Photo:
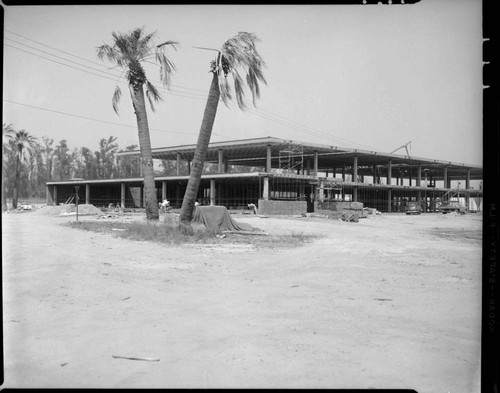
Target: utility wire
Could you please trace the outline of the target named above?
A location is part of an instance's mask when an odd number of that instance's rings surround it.
[[[334,137],[329,134],[320,131],[311,127],[289,119],[277,114],[262,109],[254,108],[249,108],[250,113],[283,126],[291,128],[309,135],[321,138],[330,141],[345,141],[341,143],[351,144],[366,148],[371,150],[371,148],[355,142],[339,137]],[[124,81],[116,81],[122,76],[94,68],[50,53],[33,47],[12,39],[5,37],[6,39],[29,48],[72,63],[113,77],[115,79],[77,68],[72,66],[25,50],[5,43],[5,45],[32,55],[92,75],[111,80],[115,82],[126,84]],[[160,89],[164,92],[177,96],[194,99],[206,99],[208,92],[200,89],[192,89],[177,85],[171,85],[185,89],[203,92],[203,94],[180,91],[174,89],[173,93],[170,89],[163,88],[163,85],[160,81],[154,80],[153,81],[162,84]],[[108,69],[105,65],[89,60],[59,49],[58,49],[5,29],[6,32],[62,53],[99,66]],[[155,64],[155,63],[148,61],[148,63]]]
[[[137,126],[133,126],[120,123],[111,122],[103,120],[93,118],[55,110],[27,104],[21,103],[7,99],[3,99],[4,102],[8,102],[14,104],[40,110],[59,114],[73,117],[102,123],[107,124],[116,125],[124,127],[137,129]],[[150,131],[160,132],[173,133],[185,135],[197,135],[197,133],[158,129],[154,128],[149,128]],[[235,139],[216,133],[212,134],[226,138]]]

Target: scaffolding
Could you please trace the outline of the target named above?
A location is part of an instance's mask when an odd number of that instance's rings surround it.
[[[303,147],[299,145],[289,142],[285,147],[285,148],[279,151],[279,168],[285,170],[289,170],[291,171],[302,168],[304,160]]]

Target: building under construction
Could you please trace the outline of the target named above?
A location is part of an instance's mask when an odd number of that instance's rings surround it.
[[[204,205],[222,205],[232,210],[247,209],[249,204],[255,204],[260,212],[281,214],[286,213],[315,212],[319,207],[340,202],[362,202],[364,207],[374,208],[381,212],[404,212],[407,201],[415,201],[421,204],[423,212],[433,212],[445,200],[458,200],[471,211],[481,210],[483,169],[479,166],[387,153],[300,142],[270,137],[210,143],[198,195],[198,202]],[[113,203],[125,208],[140,208],[144,206],[143,178],[139,176],[135,178],[124,178],[97,180],[77,179],[47,183],[47,204],[54,205],[73,201],[76,192],[80,202],[103,207]],[[180,209],[189,177],[189,168],[194,156],[195,144],[152,149],[153,159],[171,161],[174,169],[172,175],[155,177],[158,200],[168,199],[172,207]],[[119,152],[116,159],[136,159],[139,167],[139,151]],[[477,183],[477,187],[471,187],[471,183]]]

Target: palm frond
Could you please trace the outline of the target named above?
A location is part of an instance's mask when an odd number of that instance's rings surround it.
[[[176,70],[175,66],[169,59],[165,54],[164,51],[167,46],[171,46],[176,49],[175,45],[179,43],[173,41],[167,41],[157,46],[155,55],[157,64],[159,64],[160,68],[160,79],[165,87],[168,89],[170,84],[170,77],[172,73]]]
[[[117,115],[119,115],[118,110],[118,106],[121,98],[122,92],[120,87],[118,86],[120,85],[116,85],[112,100],[112,105],[114,110]]]
[[[237,69],[232,69],[232,73],[234,84],[235,90],[235,94],[238,106],[241,110],[245,110],[246,109],[246,105],[244,101],[244,97],[245,93],[243,80],[237,71]]]
[[[228,102],[232,100],[232,94],[230,85],[227,80],[227,77],[225,76],[221,73],[219,73],[218,76],[218,80],[220,95],[222,100],[227,107],[228,107]]]
[[[146,95],[150,104],[152,111],[155,112],[155,108],[153,103],[157,103],[162,100],[162,98],[158,91],[156,87],[147,80],[146,83]]]
[[[225,103],[230,97],[223,94],[223,89],[227,89],[227,80],[221,74],[227,75],[229,72],[232,75],[234,84],[237,103],[239,108],[243,110],[247,107],[244,102],[244,96],[245,92],[243,80],[240,75],[240,70],[246,74],[246,85],[249,89],[252,95],[252,100],[254,107],[256,104],[256,99],[260,97],[260,83],[267,84],[263,72],[263,70],[266,66],[255,46],[255,42],[259,40],[254,33],[240,32],[236,36],[229,38],[223,45],[216,59],[212,64],[212,72],[216,72],[219,76],[219,85],[221,92],[221,97]]]

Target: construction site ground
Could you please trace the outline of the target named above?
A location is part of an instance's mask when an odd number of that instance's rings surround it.
[[[69,228],[74,216],[49,216],[27,212],[2,215],[2,245],[5,387],[36,388],[404,388],[424,392],[480,392],[481,260],[481,214],[424,214],[412,217],[401,214],[373,215],[356,223],[311,217],[260,217],[256,215],[233,215],[234,220],[254,226],[270,235],[314,235],[313,239],[300,246],[259,247],[259,236],[248,236],[248,243],[230,243],[231,234],[215,244],[173,246],[117,238],[112,235]],[[94,216],[82,216],[79,220],[99,220]],[[144,219],[143,215],[136,214],[134,219]]]

